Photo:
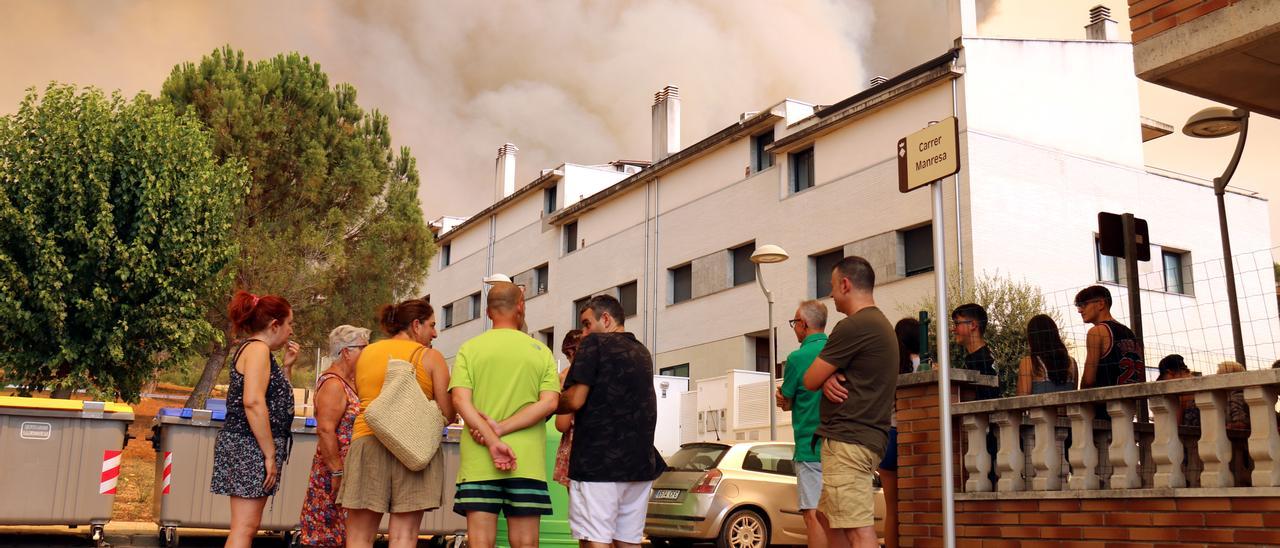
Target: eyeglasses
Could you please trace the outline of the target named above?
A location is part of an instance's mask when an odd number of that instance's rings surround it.
[[[955,320],[951,323],[956,326],[961,325],[977,323],[973,320]]]
[[[342,348],[342,350],[353,349],[362,349],[368,346],[368,344],[364,344],[360,345],[349,345]]]
[[[802,319],[792,319],[787,321],[790,327],[795,328],[795,327],[800,324],[804,324]]]
[[[1078,309],[1082,309],[1092,303],[1101,301],[1103,299],[1092,299],[1087,301],[1076,303],[1075,306]]]

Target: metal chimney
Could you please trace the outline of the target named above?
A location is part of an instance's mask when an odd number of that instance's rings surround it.
[[[876,75],[878,76],[873,76],[870,80],[870,86],[873,87],[880,85],[887,81],[886,77]]]
[[[514,144],[506,143],[498,149],[495,167],[495,202],[500,200],[512,194],[515,189],[516,164],[518,148]]]
[[[653,154],[652,159],[655,163],[679,151],[680,147],[680,102],[678,86],[668,85],[655,94],[655,99],[652,108],[652,134]]]

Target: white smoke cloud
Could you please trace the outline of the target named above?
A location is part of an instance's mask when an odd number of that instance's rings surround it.
[[[0,113],[13,111],[27,86],[41,88],[50,80],[154,94],[175,63],[194,61],[225,43],[244,50],[251,60],[297,50],[323,66],[333,82],[350,82],[360,91],[360,104],[389,114],[395,143],[411,146],[423,175],[422,203],[427,215],[470,215],[491,202],[494,152],[504,141],[519,145],[518,181],[528,182],[542,169],[566,162],[601,163],[616,159],[649,159],[650,109],[653,93],[668,84],[679,85],[683,102],[682,143],[689,144],[731,123],[740,112],[762,109],[786,97],[831,104],[866,87],[869,63],[887,76],[944,51],[949,43],[916,45],[900,31],[906,23],[925,29],[941,26],[937,9],[921,9],[945,0],[788,0],[783,2],[706,0],[417,2],[385,0],[356,2],[281,1],[169,2],[163,0],[74,2],[0,0],[0,75]],[[880,54],[864,60],[873,45]]]

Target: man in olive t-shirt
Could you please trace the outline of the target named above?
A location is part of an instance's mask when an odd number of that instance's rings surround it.
[[[874,528],[873,474],[885,451],[896,389],[898,361],[898,345],[893,326],[876,306],[873,298],[874,272],[867,260],[852,255],[840,261],[831,272],[832,297],[837,310],[848,316],[836,324],[823,350],[804,376],[805,389],[823,389],[825,394],[820,410],[821,423],[815,435],[822,438],[823,487],[818,508],[828,519],[835,538],[829,539],[832,545],[846,539],[854,548],[878,546],[878,540]],[[847,398],[839,398],[840,393],[847,393]]]

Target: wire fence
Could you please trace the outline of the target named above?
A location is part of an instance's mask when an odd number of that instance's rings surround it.
[[[1151,261],[1139,263],[1138,283],[1140,294],[1145,365],[1149,379],[1154,379],[1159,359],[1171,354],[1180,354],[1191,371],[1202,374],[1215,374],[1221,362],[1235,360],[1224,264],[1220,258],[1191,264],[1189,254],[1163,253]],[[1246,368],[1250,370],[1270,368],[1280,355],[1280,313],[1278,309],[1274,253],[1280,247],[1237,254],[1233,257]],[[1056,312],[1062,338],[1079,364],[1084,364],[1086,334],[1092,326],[1083,322],[1075,306],[1077,294],[1085,285],[1043,293],[1045,309]],[[1123,261],[1099,256],[1097,270],[1100,285],[1108,288],[1114,300],[1110,311],[1117,321],[1132,327]]]

